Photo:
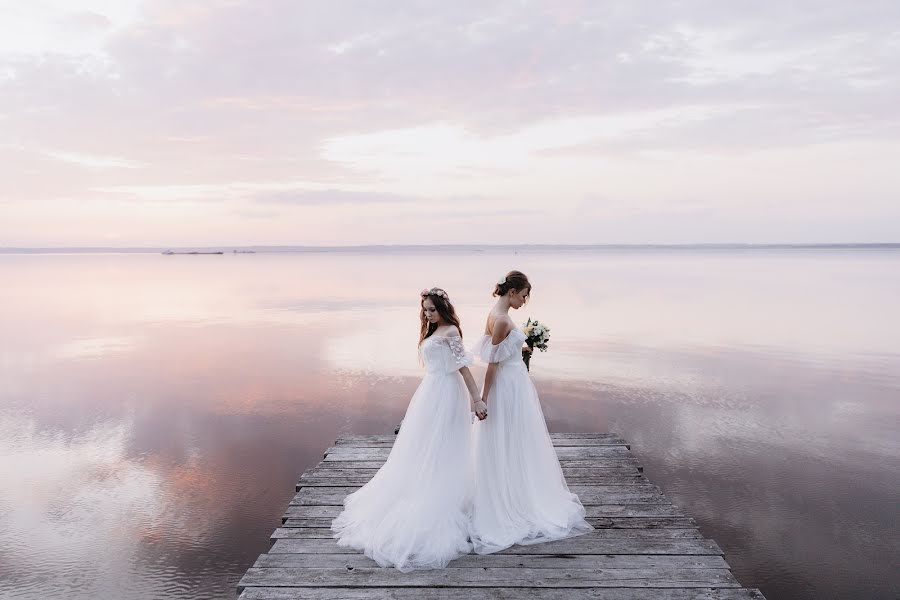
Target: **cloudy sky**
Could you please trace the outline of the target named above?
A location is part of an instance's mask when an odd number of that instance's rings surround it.
[[[900,242],[900,5],[893,1],[802,0],[795,2],[654,1],[468,2],[240,0],[0,0],[0,246],[494,243]]]

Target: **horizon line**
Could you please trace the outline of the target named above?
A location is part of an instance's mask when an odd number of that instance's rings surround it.
[[[197,246],[10,246],[0,247],[0,253],[42,253],[67,252],[80,253],[103,252],[129,252],[133,253],[175,251],[200,251],[231,252],[241,250],[248,250],[256,252],[306,252],[416,249],[417,250],[491,250],[525,249],[537,250],[544,249],[805,249],[900,248],[900,242],[823,242],[801,243],[729,243],[626,243],[604,244],[397,244],[319,245],[219,245]]]

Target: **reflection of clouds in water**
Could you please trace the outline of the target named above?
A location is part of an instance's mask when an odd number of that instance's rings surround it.
[[[868,409],[863,403],[849,400],[835,401],[832,406],[832,416],[835,418],[842,418],[848,416],[865,414]]]
[[[84,595],[108,593],[119,584],[124,585],[138,553],[140,540],[130,529],[156,519],[160,515],[159,492],[161,481],[158,474],[126,459],[126,450],[132,427],[130,420],[99,424],[87,431],[70,437],[58,432],[39,431],[32,420],[4,415],[0,420],[0,504],[3,516],[0,522],[0,545],[4,550],[5,578],[23,592],[35,586],[44,592],[55,588],[60,594],[75,587]],[[113,582],[110,577],[122,578]]]
[[[550,353],[536,353],[531,368],[552,431],[615,431],[628,439],[652,480],[708,527],[752,583],[809,572],[823,582],[847,554],[869,559],[874,581],[888,553],[872,541],[891,526],[900,452],[896,430],[900,373],[896,320],[883,319],[884,307],[897,304],[892,265],[868,268],[877,278],[843,294],[859,265],[822,256],[821,268],[794,255],[712,256],[705,253],[629,257],[594,251],[588,256],[487,252],[480,255],[263,255],[199,261],[150,256],[43,258],[10,271],[10,286],[21,291],[0,317],[0,327],[18,345],[0,351],[0,404],[30,418],[0,422],[0,566],[61,595],[82,584],[99,597],[196,597],[196,585],[222,598],[262,550],[302,470],[315,464],[338,433],[386,433],[397,424],[424,372],[416,359],[419,289],[438,284],[453,296],[468,346],[480,335],[496,276],[514,266],[530,274],[537,287],[526,310],[511,313],[517,324],[532,315],[554,327]],[[134,285],[108,278],[109,268],[140,273]],[[46,291],[46,283],[74,292],[62,303]],[[857,491],[832,506],[842,490]],[[480,384],[484,371],[480,364],[472,371]],[[813,564],[827,558],[829,573]],[[127,579],[132,592],[114,589]]]
[[[877,459],[883,464],[896,464],[900,445],[889,423],[896,423],[900,407],[883,402],[888,389],[898,389],[898,379],[885,370],[877,381],[864,374],[875,366],[846,360],[838,364],[807,356],[786,357],[764,349],[686,348],[651,348],[615,342],[599,342],[592,344],[572,344],[573,351],[559,352],[574,359],[563,374],[539,354],[533,362],[532,376],[546,388],[567,398],[563,408],[550,394],[541,394],[547,418],[562,423],[564,413],[584,420],[598,414],[607,414],[606,426],[623,434],[638,447],[665,460],[698,468],[706,462],[723,463],[729,456],[767,454],[778,457],[789,451],[849,467]],[[571,385],[598,400],[588,405],[563,393],[566,387]],[[639,423],[628,414],[651,409],[648,419]],[[593,368],[593,377],[580,370]]]
[[[765,415],[751,411],[736,412],[733,408],[719,408],[712,406],[674,403],[671,415],[674,434],[678,441],[677,450],[673,447],[667,454],[681,462],[688,460],[696,460],[699,464],[717,455],[733,455],[736,442],[741,441],[751,444],[763,442],[772,435],[772,428],[760,421]]]
[[[605,336],[599,339],[585,340],[570,337],[556,339],[550,352],[536,355],[535,361],[540,360],[542,374],[569,380],[594,379],[625,385],[631,384],[680,392],[706,388],[713,384],[741,389],[748,385],[756,386],[768,377],[779,378],[782,384],[796,382],[797,378],[830,375],[840,371],[842,379],[856,378],[865,384],[877,384],[896,387],[900,384],[900,355],[839,355],[822,352],[791,353],[781,348],[760,345],[724,346],[710,342],[699,344],[668,344],[652,345],[635,343]]]
[[[675,505],[686,509],[698,521],[704,534],[717,540],[725,551],[738,579],[763,588],[778,589],[784,597],[887,598],[878,588],[883,587],[889,562],[884,557],[897,556],[898,544],[896,538],[882,533],[893,529],[894,516],[882,503],[892,493],[876,481],[885,474],[883,466],[870,462],[838,462],[810,454],[802,442],[792,446],[782,439],[770,440],[764,436],[755,440],[719,438],[721,452],[706,457],[666,458],[658,473],[650,466],[648,475],[660,485]]]
[[[376,318],[369,317],[356,319],[353,326],[343,328],[326,337],[322,352],[322,358],[334,369],[355,370],[381,374],[419,376],[424,375],[424,371],[419,364],[417,351],[418,333],[417,313],[411,311],[407,308],[391,310],[383,310],[378,313]]]
[[[130,351],[135,347],[135,338],[120,336],[110,336],[108,337],[91,337],[75,339],[61,344],[51,353],[58,359],[79,359],[100,358],[112,354]]]
[[[562,339],[546,354],[538,353],[532,362],[540,367],[541,374],[565,380],[591,379],[623,385],[630,385],[698,396],[700,392],[709,387],[708,378],[704,377],[695,369],[687,368],[678,360],[676,352],[611,342],[584,342]]]

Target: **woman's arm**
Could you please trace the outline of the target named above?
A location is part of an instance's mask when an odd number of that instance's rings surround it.
[[[483,420],[486,416],[486,406],[479,398],[478,389],[474,379],[468,367],[464,365],[459,371],[463,378],[469,391],[472,402],[473,409],[480,420]]]
[[[467,366],[465,366],[461,368],[460,367],[459,371],[463,378],[465,382],[473,401],[473,402],[479,398],[478,389],[470,370]]]
[[[493,385],[496,371],[497,367],[497,363],[489,363],[486,371],[484,384],[482,392],[482,400],[486,405],[489,392]]]
[[[477,386],[469,368],[464,365],[458,369],[470,393],[472,408],[481,421],[487,416],[486,407],[479,399]],[[459,329],[455,326],[450,326],[447,336],[451,351],[458,362],[465,356],[465,351],[463,346]]]
[[[509,334],[512,329],[512,324],[511,319],[507,318],[499,318],[495,321],[493,330],[491,343],[494,345],[500,344]],[[486,404],[491,389],[493,385],[497,367],[497,363],[492,362],[488,364],[485,376],[485,380],[482,392],[482,399]]]

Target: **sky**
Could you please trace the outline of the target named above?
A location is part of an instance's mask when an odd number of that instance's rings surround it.
[[[900,242],[900,8],[895,1],[800,0],[795,2],[654,1],[454,2],[391,1],[201,0],[0,0],[0,247],[226,245],[750,243]]]

